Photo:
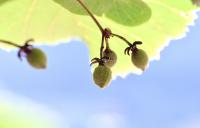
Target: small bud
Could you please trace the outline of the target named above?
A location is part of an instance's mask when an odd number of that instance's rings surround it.
[[[46,56],[44,52],[37,48],[32,48],[34,49],[30,49],[30,50],[27,54],[26,59],[27,57],[27,60],[32,67],[39,69],[45,69],[47,66],[47,60]]]
[[[132,63],[138,68],[144,71],[148,63],[148,57],[145,51],[141,49],[135,49],[137,50],[132,51],[131,60],[132,58]]]
[[[93,79],[95,83],[96,84],[101,88],[103,88],[108,85],[110,81],[112,76],[112,72],[111,69],[103,65],[99,65],[99,66],[95,68],[93,75]]]
[[[115,52],[110,49],[107,49],[103,51],[103,58],[107,58],[109,60],[105,61],[104,65],[105,63],[105,66],[110,67],[110,68],[114,66],[115,65],[117,60],[117,56]]]

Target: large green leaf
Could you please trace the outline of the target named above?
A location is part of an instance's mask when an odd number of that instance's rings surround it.
[[[66,41],[71,38],[83,38],[89,49],[91,58],[99,56],[99,52],[101,36],[99,31],[89,16],[85,15],[86,14],[75,0],[5,0],[1,0],[0,7],[0,39],[3,39],[17,42],[23,45],[23,41],[29,38],[35,38],[37,44],[54,44],[62,41]],[[159,57],[160,52],[169,40],[178,38],[186,32],[188,25],[194,22],[195,16],[194,12],[198,8],[189,0],[135,0],[83,0],[94,13],[103,26],[111,28],[113,32],[122,35],[131,41],[140,40],[145,43],[140,47],[145,50],[151,60]],[[114,75],[124,75],[130,72],[138,72],[139,70],[135,68],[131,62],[131,57],[123,55],[123,50],[127,47],[123,42],[113,37],[110,42],[111,48],[118,54],[118,62],[112,70]],[[9,46],[2,45],[0,47],[9,48]]]
[[[108,3],[108,0],[86,0],[84,2],[93,13],[94,14],[98,16],[102,16],[104,15],[108,18],[120,24],[126,25],[129,26],[133,26],[141,24],[148,20],[150,20],[149,19],[151,15],[151,10],[148,6],[147,4],[140,0],[125,0],[127,1],[119,0],[110,0]],[[58,3],[62,6],[67,9],[71,12],[76,14],[87,15],[87,12],[84,10],[82,8],[77,2],[76,0],[53,0]]]

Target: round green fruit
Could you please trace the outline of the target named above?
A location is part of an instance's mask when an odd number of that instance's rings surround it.
[[[47,66],[47,60],[46,56],[44,52],[37,48],[33,48],[33,50],[32,48],[28,54],[27,52],[27,58],[26,56],[27,60],[32,67],[39,69],[45,69]]]
[[[132,63],[138,68],[144,71],[148,63],[148,57],[145,51],[141,49],[136,49],[138,50],[133,51],[131,55]]]
[[[103,57],[108,58],[108,59],[109,60],[104,63],[105,65],[106,66],[111,68],[112,67],[116,64],[117,60],[117,56],[115,52],[110,49],[107,49],[103,51]]]
[[[101,88],[103,88],[107,86],[111,80],[112,76],[112,72],[110,68],[106,66],[102,65],[98,65],[100,66],[96,67],[93,73],[93,79],[95,83],[96,84]]]

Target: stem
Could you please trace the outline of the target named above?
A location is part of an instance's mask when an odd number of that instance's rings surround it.
[[[107,49],[111,48],[109,46],[108,38],[105,38],[106,45],[106,49]]]
[[[104,30],[100,23],[98,21],[92,13],[81,0],[77,0],[80,4],[87,12],[96,24],[100,30],[101,32],[102,34]]]
[[[125,42],[130,46],[132,46],[132,44],[125,38],[117,34],[111,33],[111,35],[117,37]]]
[[[104,45],[104,41],[105,37],[103,33],[102,36],[102,38],[100,51],[100,59],[104,58],[103,57],[103,53]]]
[[[21,46],[12,42],[4,40],[0,40],[0,43],[2,43],[14,46],[15,47],[21,48]]]

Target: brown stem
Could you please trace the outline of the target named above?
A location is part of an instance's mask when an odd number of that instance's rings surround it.
[[[98,21],[92,13],[81,0],[77,0],[80,4],[87,12],[96,24],[100,30],[102,34],[104,31],[104,30],[100,23]]]
[[[108,38],[105,38],[106,45],[106,49],[107,49],[111,48],[109,46]]]
[[[127,44],[130,46],[132,46],[132,44],[125,38],[124,37],[117,34],[112,33],[110,29],[110,31],[107,29],[103,29],[103,28],[99,22],[92,13],[82,1],[83,0],[77,0],[77,3],[78,1],[80,5],[86,10],[89,15],[93,20],[98,27],[102,34],[102,38],[100,50],[100,59],[104,58],[103,57],[104,41],[105,39],[106,44],[106,48],[109,48],[109,44],[108,39],[110,36],[114,36],[117,37],[122,40]]]
[[[125,42],[130,46],[132,46],[132,44],[125,38],[117,34],[111,33],[111,35],[117,37]]]
[[[0,40],[0,42],[6,44],[11,45],[15,47],[21,48],[21,46],[12,42],[4,40]]]
[[[100,59],[104,58],[103,57],[103,53],[104,45],[104,41],[105,37],[103,33],[102,36],[101,44],[100,53]]]

